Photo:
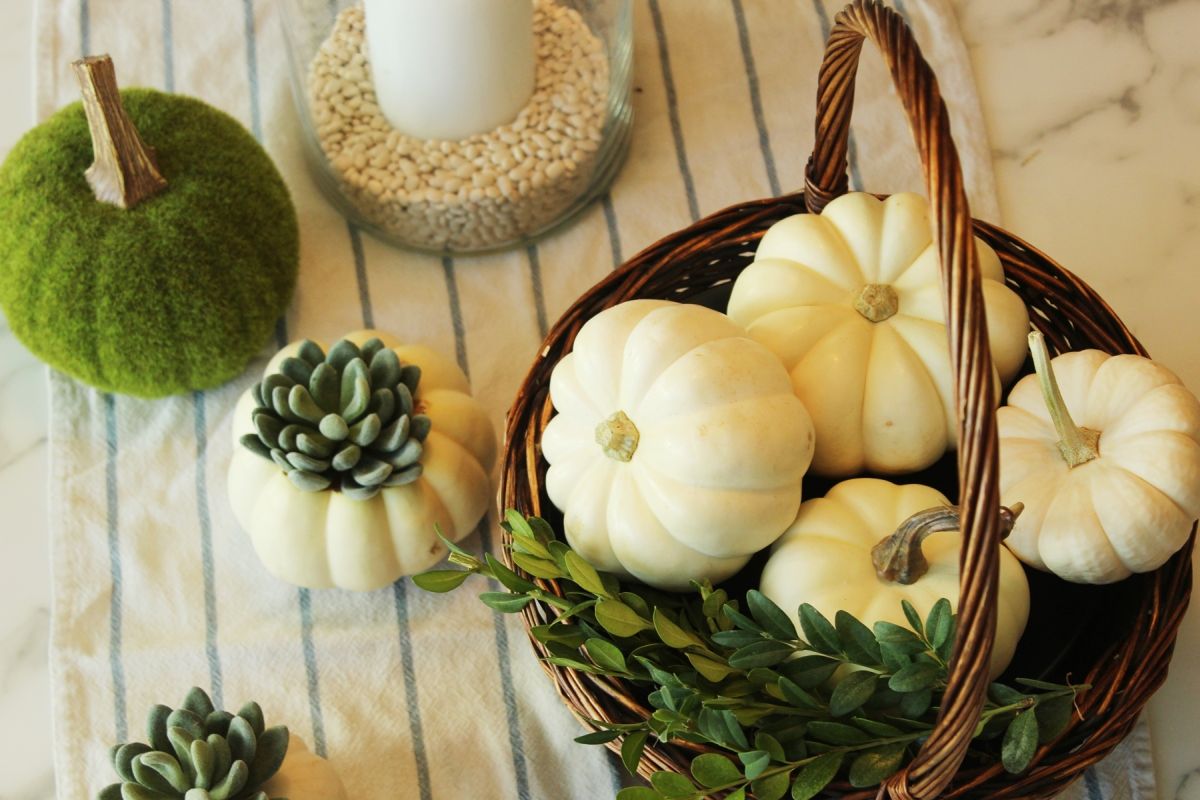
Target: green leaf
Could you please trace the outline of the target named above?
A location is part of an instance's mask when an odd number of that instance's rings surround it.
[[[953,613],[949,600],[943,597],[937,601],[931,609],[925,620],[925,636],[935,649],[944,642],[950,633]]]
[[[701,653],[687,652],[686,656],[688,660],[697,671],[707,680],[714,683],[719,683],[734,671],[728,664]]]
[[[743,763],[745,770],[745,777],[752,780],[758,778],[767,768],[770,764],[771,760],[771,754],[763,750],[754,750],[739,753],[739,758]]]
[[[877,685],[877,674],[864,670],[858,670],[846,675],[837,685],[830,696],[829,707],[831,715],[838,717],[844,716],[859,708],[872,697]]]
[[[730,759],[723,755],[712,753],[705,753],[692,760],[690,769],[692,775],[698,783],[707,788],[714,788],[736,783],[742,781],[742,773]]]
[[[839,666],[839,662],[823,657],[814,655],[801,657],[787,662],[779,667],[779,671],[802,688],[810,689],[820,686],[832,676]]]
[[[555,580],[567,577],[553,560],[538,557],[520,552],[512,551],[512,557],[515,564],[531,575],[548,580]]]
[[[713,642],[724,647],[729,647],[734,649],[758,642],[763,641],[763,637],[760,633],[742,630],[729,630],[714,633],[711,637]]]
[[[504,564],[489,553],[485,553],[485,561],[490,568],[494,577],[506,588],[513,592],[522,593],[531,591],[537,588],[535,584],[519,576]]]
[[[856,717],[851,720],[855,726],[878,738],[887,738],[903,735],[903,731],[889,724],[863,717]]]
[[[1017,678],[1016,683],[1032,688],[1039,689],[1046,691],[1060,691],[1068,687],[1062,685],[1033,679],[1021,678]]]
[[[1074,695],[1064,695],[1039,702],[1035,709],[1035,713],[1038,721],[1038,740],[1040,744],[1047,743],[1059,737],[1068,727],[1074,714]]]
[[[522,537],[536,540],[534,532],[524,515],[515,509],[511,508],[505,510],[504,515],[504,521],[512,534],[516,537]]]
[[[575,659],[558,656],[544,658],[545,662],[559,666],[591,674],[602,674],[602,671],[593,665],[585,663],[579,660]]]
[[[922,621],[920,615],[910,601],[902,598],[901,603],[902,610],[912,629],[919,635],[924,635],[924,630]]]
[[[793,800],[809,800],[822,792],[827,785],[835,778],[844,758],[841,752],[821,755],[813,759],[798,772],[792,786],[791,796]]]
[[[653,624],[661,640],[670,647],[677,649],[682,649],[693,646],[704,647],[703,642],[698,637],[682,628],[665,614],[659,607],[655,607],[653,613]]]
[[[715,619],[719,617],[722,608],[728,601],[728,593],[723,589],[719,589],[709,593],[703,600],[701,609],[703,614],[706,618]]]
[[[596,665],[610,672],[629,674],[625,659],[620,649],[615,645],[605,640],[593,637],[585,642],[584,649]]]
[[[649,734],[645,731],[637,731],[626,736],[621,747],[621,760],[630,774],[636,774]]]
[[[632,608],[620,600],[608,599],[600,599],[595,608],[596,621],[607,631],[615,636],[626,638],[653,627],[651,623],[643,618]]]
[[[652,613],[650,604],[638,594],[628,591],[623,591],[618,594],[618,599],[623,602],[636,612],[640,617],[647,620],[652,617]]]
[[[808,603],[803,603],[798,610],[801,624],[807,642],[818,652],[828,654],[838,654],[841,650],[841,645],[836,629],[817,609]]]
[[[616,800],[664,800],[664,796],[651,788],[642,786],[628,787],[620,790],[616,796]]]
[[[910,630],[901,626],[885,621],[878,621],[873,626],[873,631],[877,640],[881,646],[889,646],[896,652],[908,654],[915,654],[925,652],[927,648],[926,643]]]
[[[726,800],[746,800],[745,788],[740,788],[726,796]]]
[[[910,719],[919,719],[927,713],[932,703],[932,691],[928,689],[921,691],[902,693],[898,708],[901,715]]]
[[[574,741],[579,744],[588,745],[601,745],[615,740],[622,734],[617,730],[599,730],[575,737]]]
[[[759,667],[770,667],[781,663],[789,658],[794,652],[793,646],[787,643],[773,640],[762,640],[737,649],[729,658],[729,665],[735,668],[744,670]]]
[[[786,757],[782,745],[770,734],[760,731],[755,735],[754,744],[756,749],[764,751],[775,761],[785,761]]]
[[[902,766],[905,752],[905,745],[900,742],[871,749],[861,754],[852,762],[849,772],[849,780],[853,786],[860,788],[878,785],[892,775]]]
[[[879,645],[874,635],[870,629],[852,615],[840,609],[835,616],[835,627],[848,656],[857,663],[863,665],[873,665],[882,663],[882,658]]]
[[[479,594],[479,599],[487,606],[502,613],[515,613],[520,611],[534,599],[530,595],[511,594],[507,592],[487,592]]]
[[[599,597],[604,597],[608,594],[600,577],[595,568],[573,550],[568,550],[564,555],[565,564],[571,579],[584,590]]]
[[[834,745],[856,745],[870,742],[870,737],[866,733],[855,727],[846,724],[822,720],[814,720],[809,722],[807,731],[809,735],[819,741]]]
[[[777,639],[789,641],[798,639],[798,635],[794,624],[789,616],[777,605],[762,593],[756,590],[749,590],[746,595],[747,606],[752,616],[763,628],[768,634]]]
[[[765,635],[765,632],[759,624],[749,617],[739,612],[732,603],[728,603],[723,606],[722,610],[726,617],[739,629]]]
[[[665,771],[660,771],[652,774],[651,783],[655,790],[667,798],[690,797],[696,793],[696,787],[689,778],[677,773]]]
[[[751,785],[751,789],[757,800],[779,800],[787,794],[790,784],[791,772],[785,771],[756,779]]]
[[[940,676],[942,671],[937,665],[924,662],[915,662],[905,667],[892,675],[888,682],[888,687],[894,691],[902,693],[921,691],[933,688]]]
[[[1038,727],[1036,714],[1031,710],[1017,714],[1006,729],[1001,747],[1001,760],[1006,771],[1014,774],[1022,772],[1029,766],[1036,752],[1038,743]]]
[[[429,592],[442,593],[451,591],[459,587],[473,572],[463,570],[432,570],[412,576],[413,583],[421,589]]]

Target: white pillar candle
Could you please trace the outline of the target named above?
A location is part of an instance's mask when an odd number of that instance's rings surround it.
[[[535,67],[532,20],[533,0],[365,0],[368,53],[380,108],[394,128],[416,138],[459,140],[511,122],[528,102],[534,89]]]

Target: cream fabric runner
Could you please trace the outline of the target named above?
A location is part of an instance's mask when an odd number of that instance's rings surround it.
[[[64,800],[88,798],[113,779],[106,753],[111,742],[142,737],[143,715],[154,702],[177,703],[194,683],[230,707],[252,698],[337,765],[353,798],[505,798],[562,800],[611,797],[622,778],[603,750],[571,743],[581,731],[538,668],[517,619],[494,616],[468,590],[449,596],[427,596],[404,581],[372,594],[297,590],[268,576],[232,517],[225,491],[232,407],[275,347],[265,344],[261,359],[223,389],[153,403],[102,394],[52,373],[53,680],[58,796]],[[608,195],[562,232],[532,247],[479,259],[438,259],[395,250],[350,226],[321,196],[306,171],[279,22],[280,4],[266,0],[40,0],[37,107],[42,118],[78,95],[68,64],[83,53],[111,53],[123,86],[146,85],[196,95],[238,117],[268,148],[289,183],[302,222],[302,267],[296,298],[280,328],[280,338],[334,338],[348,330],[373,325],[456,356],[500,431],[505,411],[550,322],[575,298],[620,262],[661,236],[731,203],[799,188],[812,142],[813,99],[821,44],[837,2],[816,0],[636,0],[635,132],[629,161]],[[984,128],[965,51],[946,0],[897,2],[916,30],[951,106],[975,216],[998,219]],[[868,47],[855,112],[852,185],[882,192],[921,187],[913,144],[877,58]],[[1077,785],[1080,796],[1153,798],[1148,742],[1140,737]],[[495,514],[469,546],[495,546]]]

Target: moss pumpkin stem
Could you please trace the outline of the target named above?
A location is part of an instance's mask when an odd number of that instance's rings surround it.
[[[84,173],[97,201],[129,209],[167,188],[167,182],[158,169],[153,150],[143,142],[122,104],[111,57],[105,55],[84,58],[74,62],[72,66],[80,85],[83,105],[86,114],[93,143],[94,162]]]
[[[1058,448],[1064,460],[1072,468],[1091,461],[1099,455],[1099,432],[1077,426],[1070,415],[1056,379],[1043,335],[1035,330],[1029,334],[1028,341],[1035,369],[1049,415],[1059,437]]]
[[[918,512],[907,519],[891,534],[879,542],[872,550],[872,560],[878,577],[885,582],[912,585],[928,572],[929,566],[921,547],[925,538],[934,533],[944,531],[959,531],[961,526],[961,515],[958,507],[937,507]],[[1007,537],[1024,507],[1022,503],[1016,503],[1011,507],[1000,507],[1001,538]]]

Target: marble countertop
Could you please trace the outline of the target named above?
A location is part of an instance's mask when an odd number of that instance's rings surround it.
[[[1043,249],[1096,288],[1160,361],[1176,371],[1193,390],[1200,390],[1200,342],[1193,307],[1200,295],[1200,117],[1200,0],[955,0],[972,58],[995,159],[1004,226]],[[16,342],[0,317],[0,507],[6,510],[0,553],[0,718],[8,722],[0,730],[0,800],[30,800],[53,797],[48,663],[49,555],[45,481],[48,465],[46,442],[47,404],[44,368]],[[1200,611],[1193,610],[1184,621],[1167,682],[1149,705],[1160,798],[1200,800],[1200,737],[1194,722],[1200,710]],[[32,124],[32,0],[0,0],[0,93],[10,111],[0,117],[0,155]]]

